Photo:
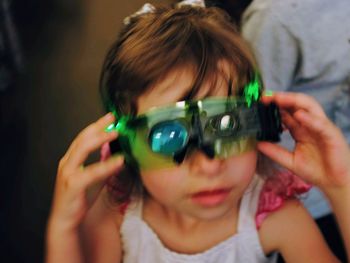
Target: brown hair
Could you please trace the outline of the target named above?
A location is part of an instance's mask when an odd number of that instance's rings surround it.
[[[207,8],[185,6],[179,7],[164,7],[160,6],[155,8],[154,12],[131,18],[130,23],[123,28],[117,40],[110,49],[107,55],[103,66],[100,83],[100,90],[106,111],[113,111],[119,116],[127,114],[133,115],[137,114],[136,100],[146,92],[159,80],[176,67],[184,65],[192,66],[196,75],[194,80],[193,87],[185,99],[191,99],[199,89],[203,82],[219,74],[218,62],[223,60],[229,63],[230,69],[228,88],[228,94],[243,95],[243,86],[254,78],[256,69],[254,60],[246,44],[242,39],[237,29],[231,21],[229,16],[223,11],[215,7]],[[118,201],[124,201],[137,189],[141,189],[141,183],[137,171],[130,171],[125,175],[121,174],[114,178],[115,182],[112,184],[119,193]],[[125,191],[124,195],[119,194]]]

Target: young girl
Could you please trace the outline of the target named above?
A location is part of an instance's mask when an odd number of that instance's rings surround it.
[[[278,132],[278,117],[270,106],[264,107],[257,102],[261,89],[252,56],[225,14],[214,8],[205,8],[201,1],[186,1],[174,7],[154,7],[148,4],[140,11],[126,19],[124,28],[107,56],[102,75],[102,94],[109,113],[78,135],[59,164],[55,193],[48,226],[47,251],[47,262],[264,262],[274,262],[274,252],[279,251],[288,262],[339,262],[331,253],[312,219],[292,196],[308,188],[290,174],[275,176],[257,152],[256,140],[275,140],[274,130]],[[319,166],[324,160],[317,159],[304,169],[285,161],[293,158],[268,143],[260,143],[260,150],[302,176]],[[83,166],[90,153],[103,146],[103,162]],[[282,114],[288,128],[295,128],[291,115]],[[305,146],[312,138],[296,134]],[[316,152],[309,147],[299,147],[299,153]],[[287,159],[280,160],[274,153],[282,153]],[[313,101],[304,107],[318,108]],[[112,124],[113,129],[107,133],[105,128]],[[118,154],[108,158],[110,150]],[[273,119],[268,124],[264,119]]]

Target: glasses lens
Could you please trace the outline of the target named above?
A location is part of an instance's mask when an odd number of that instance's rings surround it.
[[[224,114],[217,115],[210,118],[209,119],[207,123],[205,128],[205,132],[218,137],[233,137],[238,127],[238,119],[235,115],[234,113],[222,113]]]
[[[171,155],[176,152],[183,148],[187,144],[188,133],[186,127],[178,121],[168,121],[159,123],[153,127],[151,131],[149,136],[149,140],[152,151],[158,153],[166,155]]]
[[[229,139],[219,139],[215,140],[214,144],[215,156],[219,158],[228,158],[232,156],[236,156],[255,149],[256,147],[256,139],[252,137],[243,137],[235,140]]]

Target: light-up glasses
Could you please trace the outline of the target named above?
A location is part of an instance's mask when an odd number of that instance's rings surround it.
[[[171,106],[151,109],[145,114],[135,117],[124,116],[108,129],[116,129],[121,135],[117,146],[111,144],[113,151],[122,151],[131,162],[138,165],[141,170],[157,169],[171,167],[183,162],[186,156],[194,149],[202,151],[210,158],[223,158],[244,153],[255,148],[256,140],[278,141],[281,128],[278,108],[273,103],[267,106],[257,102],[248,105],[246,100],[233,97],[218,98],[214,97],[196,101],[183,101]]]

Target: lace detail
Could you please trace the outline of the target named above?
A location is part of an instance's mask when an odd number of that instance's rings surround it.
[[[296,198],[297,196],[310,190],[312,186],[306,183],[301,179],[292,173],[288,171],[283,171],[278,173],[274,176],[270,177],[266,180],[259,197],[258,208],[255,219],[257,228],[261,228],[260,227],[263,221],[270,213],[279,209],[284,204],[285,200]]]

